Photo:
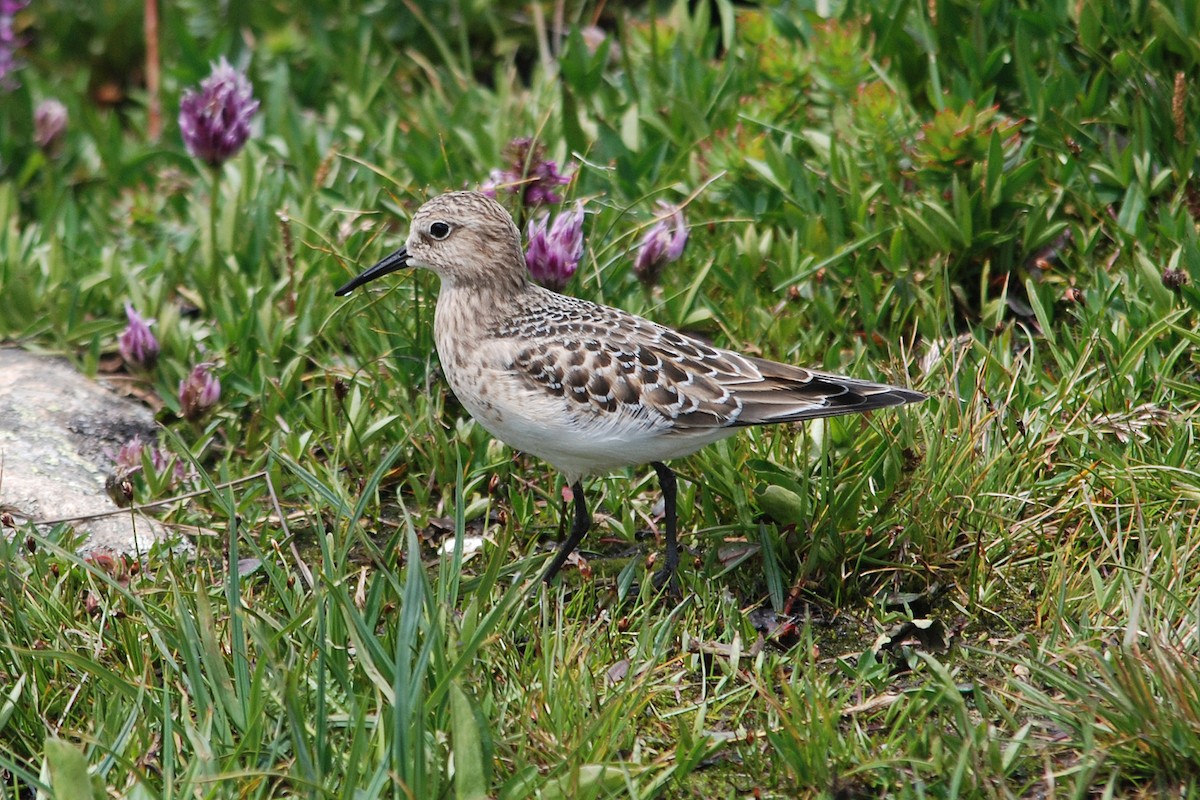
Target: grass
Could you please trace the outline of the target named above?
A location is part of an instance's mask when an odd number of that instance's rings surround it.
[[[0,118],[0,338],[69,355],[86,372],[122,369],[115,355],[126,300],[155,322],[163,353],[138,390],[161,400],[162,446],[193,467],[183,485],[147,466],[134,482],[138,503],[198,490],[164,515],[196,552],[79,557],[71,526],[9,531],[0,549],[0,796],[237,797],[1185,797],[1200,791],[1199,613],[1200,471],[1196,470],[1200,283],[1195,165],[1196,21],[1190,7],[1155,0],[1128,10],[1059,2],[848,4],[824,20],[801,4],[567,10],[511,4],[363,10],[329,0],[285,13],[271,5],[185,3],[162,18],[164,138],[149,140],[144,89],[113,64],[137,63],[137,47],[114,33],[140,6],[121,0],[106,14],[66,14],[39,3],[18,14],[26,64]],[[442,379],[431,339],[435,278],[406,273],[381,290],[335,300],[332,289],[402,240],[410,212],[432,193],[482,182],[517,136],[536,136],[574,176],[562,202],[587,201],[587,254],[567,292],[623,307],[751,353],[914,386],[932,397],[903,411],[746,432],[679,462],[684,598],[656,598],[643,579],[660,527],[657,484],[648,468],[591,481],[597,525],[586,543],[587,566],[546,590],[535,579],[560,531],[561,481],[547,465],[504,449],[466,416]],[[186,156],[173,119],[179,96],[219,54],[246,59],[261,107],[252,141],[218,176]],[[633,254],[659,199],[685,203],[692,239],[650,289],[632,273]],[[197,361],[215,361],[224,391],[215,411],[196,424],[182,419],[175,387]],[[45,154],[32,143],[32,107],[50,95],[67,103],[72,121],[59,151]],[[606,36],[594,52],[577,29],[597,20]]]

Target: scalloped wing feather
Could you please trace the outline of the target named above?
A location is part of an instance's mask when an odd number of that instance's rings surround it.
[[[563,399],[569,410],[608,417],[616,424],[626,418],[631,425],[660,427],[683,434],[705,429],[780,423],[866,411],[921,399],[919,393],[746,356],[718,348],[623,311],[556,294],[534,293],[535,302],[507,320],[496,333],[519,344],[508,368],[529,386]]]

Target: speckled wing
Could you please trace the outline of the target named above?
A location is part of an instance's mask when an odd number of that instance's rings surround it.
[[[524,310],[505,321],[498,335],[525,342],[507,367],[530,387],[564,399],[575,410],[650,424],[660,423],[681,434],[706,429],[789,422],[868,410],[920,400],[924,395],[903,389],[816,372],[719,349],[626,312],[547,292],[538,308]]]
[[[916,391],[830,374],[757,358],[728,354],[749,365],[758,376],[757,380],[740,384],[733,390],[742,406],[742,413],[733,424],[742,425],[774,424],[863,412],[923,400],[925,395]]]

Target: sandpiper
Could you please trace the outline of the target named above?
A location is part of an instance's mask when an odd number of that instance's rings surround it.
[[[678,560],[675,474],[664,462],[690,454],[747,426],[801,421],[922,401],[926,395],[908,389],[819,372],[724,350],[627,312],[549,291],[533,283],[528,275],[520,233],[509,213],[494,200],[478,192],[460,191],[433,197],[415,213],[406,244],[337,290],[340,297],[365,283],[411,265],[433,270],[442,280],[433,323],[436,348],[450,387],[472,416],[497,439],[548,462],[563,473],[575,499],[572,530],[542,575],[550,583],[592,524],[581,479],[625,466],[650,464],[657,473],[664,496],[666,551],[655,585],[674,580]]]

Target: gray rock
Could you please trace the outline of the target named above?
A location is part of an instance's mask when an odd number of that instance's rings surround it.
[[[12,515],[17,522],[79,518],[74,529],[86,536],[82,551],[102,550],[128,554],[146,550],[154,541],[175,537],[161,523],[143,514],[119,508],[105,491],[106,478],[113,468],[116,450],[136,436],[154,443],[157,429],[150,409],[119,396],[76,371],[63,359],[32,354],[18,349],[0,348],[0,473],[0,508]]]

